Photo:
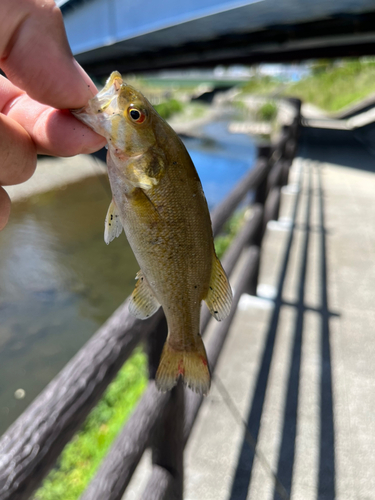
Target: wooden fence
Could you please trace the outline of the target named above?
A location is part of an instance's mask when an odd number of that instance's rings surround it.
[[[183,452],[201,405],[203,398],[179,384],[169,393],[160,393],[155,386],[154,379],[161,352],[167,333],[167,327],[162,308],[147,321],[137,320],[129,314],[127,299],[34,401],[0,439],[0,500],[25,500],[32,494],[52,467],[64,447],[78,430],[111,381],[139,343],[145,343],[149,362],[149,384],[136,408],[117,438],[89,486],[82,496],[82,500],[120,500],[146,448],[151,448],[153,465],[150,479],[141,498],[147,500],[181,500],[183,496]],[[228,219],[249,193],[253,193],[252,217],[246,222],[223,257],[222,263],[229,277],[241,254],[242,269],[234,286],[235,292],[231,313],[227,319],[215,325],[215,331],[206,346],[210,366],[213,373],[242,293],[256,294],[262,238],[268,221],[278,218],[281,187],[287,183],[289,169],[296,150],[300,119],[300,100],[290,98],[289,102],[295,112],[293,122],[283,128],[278,141],[271,146],[259,148],[259,156],[255,166],[212,213],[213,235],[218,235]],[[210,319],[209,311],[205,307],[202,311],[201,330],[203,335]]]

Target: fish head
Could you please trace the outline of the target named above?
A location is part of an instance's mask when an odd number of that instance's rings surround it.
[[[110,76],[103,89],[82,108],[77,110],[72,110],[73,115],[86,124],[96,132],[106,138],[110,149],[120,153],[125,157],[139,156],[144,153],[155,144],[156,140],[153,127],[156,112],[146,98],[138,91],[124,82],[119,72],[115,71]]]

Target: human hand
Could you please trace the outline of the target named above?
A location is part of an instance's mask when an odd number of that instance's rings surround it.
[[[30,178],[36,167],[37,154],[48,154],[54,156],[71,156],[81,153],[92,153],[105,145],[105,140],[73,117],[68,110],[82,107],[97,91],[92,81],[74,59],[67,41],[61,13],[52,0],[0,0],[0,67],[10,80],[0,76],[0,230],[6,225],[10,211],[10,200],[3,186],[21,183]]]

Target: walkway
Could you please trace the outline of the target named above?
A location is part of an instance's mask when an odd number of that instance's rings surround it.
[[[299,156],[294,162],[289,185],[283,190],[281,221],[270,223],[266,236],[257,298],[244,297],[220,360],[211,392],[202,408],[186,450],[185,500],[274,500],[290,498],[297,500],[362,500],[375,498],[375,177],[375,158],[348,131],[335,142],[323,140],[327,131],[305,129],[302,135]],[[254,439],[257,444],[254,456]]]

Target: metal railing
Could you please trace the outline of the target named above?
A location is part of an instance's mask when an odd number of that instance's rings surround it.
[[[82,496],[82,500],[120,500],[146,448],[151,448],[153,465],[150,479],[141,498],[149,500],[179,500],[183,498],[183,452],[201,405],[203,398],[179,384],[169,393],[161,393],[155,388],[154,378],[167,332],[167,327],[162,308],[147,321],[137,320],[129,314],[127,299],[34,401],[0,439],[0,500],[24,500],[30,496],[53,466],[64,447],[78,430],[109,384],[140,342],[145,343],[148,356],[149,372],[149,384],[137,406],[107,454],[94,478]],[[249,192],[255,193],[251,217],[243,226],[222,259],[223,267],[230,276],[241,254],[242,269],[234,286],[235,292],[231,313],[227,319],[215,325],[215,332],[205,344],[210,366],[213,373],[242,293],[256,294],[262,238],[268,221],[278,218],[281,187],[287,183],[289,169],[296,150],[300,119],[300,100],[289,99],[295,111],[293,122],[283,128],[278,141],[269,147],[260,147],[258,159],[255,166],[212,213],[213,232],[216,237],[226,222]],[[201,316],[201,332],[203,336],[210,319],[209,311],[205,308]]]

